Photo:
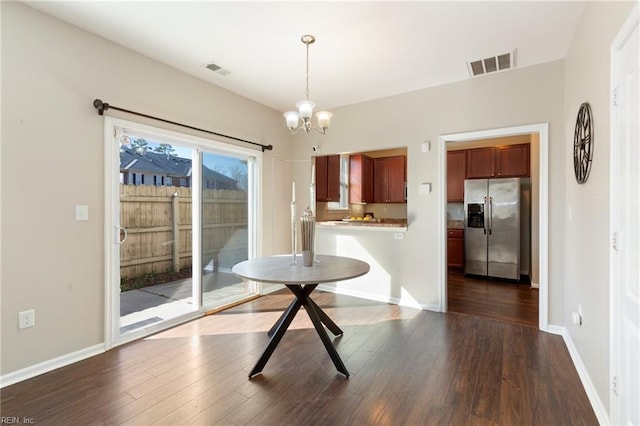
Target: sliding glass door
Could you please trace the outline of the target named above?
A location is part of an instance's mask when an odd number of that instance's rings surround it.
[[[255,285],[238,279],[230,272],[233,265],[255,255],[256,170],[260,153],[216,142],[114,119],[108,119],[106,131],[110,160],[108,175],[111,197],[106,203],[109,212],[108,231],[114,235],[110,244],[108,290],[110,297],[110,334],[115,345],[199,316],[204,312],[235,303],[258,293]]]

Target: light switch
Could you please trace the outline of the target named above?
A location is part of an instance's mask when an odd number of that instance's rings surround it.
[[[88,206],[86,205],[76,205],[75,208],[75,217],[76,221],[88,221],[89,219],[89,213]]]
[[[426,153],[430,151],[430,141],[425,141],[421,143],[422,152],[425,153]]]
[[[421,183],[419,187],[419,191],[418,192],[420,196],[428,195],[431,191],[431,183]]]

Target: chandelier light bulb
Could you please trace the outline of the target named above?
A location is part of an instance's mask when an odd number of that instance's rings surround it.
[[[315,105],[312,101],[308,100],[303,100],[296,103],[296,107],[298,108],[299,116],[304,119],[305,118],[310,118],[313,114],[313,109]]]
[[[299,116],[298,112],[294,111],[289,111],[284,113],[284,116],[286,120],[287,126],[287,127],[291,129],[295,129],[298,125],[299,121]]]
[[[323,129],[327,129],[330,125],[330,121],[333,115],[331,112],[327,111],[320,111],[316,113],[316,117],[318,122],[319,127]]]

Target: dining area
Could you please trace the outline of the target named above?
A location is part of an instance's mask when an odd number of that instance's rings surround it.
[[[252,257],[234,264],[230,272],[244,281],[276,289],[257,298],[203,316],[5,389],[2,394],[3,414],[28,413],[36,424],[128,424],[305,425],[462,424],[483,422],[495,424],[598,424],[562,338],[528,327],[466,315],[438,312],[391,296],[405,287],[387,272],[394,270],[394,254],[409,229],[388,226],[365,230],[357,226],[317,227],[313,209],[297,210],[295,187],[292,183],[290,253]]]

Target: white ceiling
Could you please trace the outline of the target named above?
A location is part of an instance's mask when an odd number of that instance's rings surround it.
[[[519,1],[481,2],[252,2],[80,1],[26,1],[30,6],[202,79],[280,111],[293,110],[295,102],[305,97],[305,47],[299,38],[304,34],[314,34],[317,42],[310,46],[310,97],[320,109],[328,109],[470,78],[465,62],[517,50],[516,61],[519,68],[565,58],[584,7],[584,2],[523,2]],[[227,77],[214,73],[203,67],[212,61],[231,72]]]

